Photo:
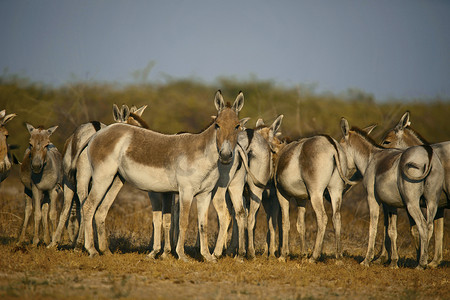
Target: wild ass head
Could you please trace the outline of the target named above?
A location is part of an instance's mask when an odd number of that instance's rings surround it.
[[[284,115],[279,115],[270,127],[266,126],[262,119],[258,119],[256,123],[255,131],[259,133],[268,143],[273,153],[278,153],[280,149],[284,147],[286,143],[280,140],[278,136],[281,136],[281,132],[279,131]]]
[[[382,140],[381,145],[388,148],[407,148],[413,146],[425,144],[429,144],[426,140],[410,127],[409,113],[407,110],[403,115],[396,126],[392,129],[387,132]]]
[[[30,134],[30,138],[29,142],[31,169],[33,172],[37,174],[41,172],[47,161],[47,153],[49,148],[53,146],[50,141],[50,137],[52,133],[56,130],[58,126],[54,126],[48,129],[44,129],[43,127],[34,128],[31,124],[26,123],[26,126]]]
[[[243,124],[239,121],[238,115],[244,104],[244,96],[242,92],[239,93],[232,106],[225,105],[221,91],[220,90],[216,92],[214,101],[218,114],[214,119],[214,124],[216,132],[216,143],[219,155],[220,162],[224,164],[229,164],[232,160],[234,151],[237,141],[237,137],[241,127]]]
[[[0,111],[0,143],[0,173],[3,173],[7,171],[11,168],[11,163],[8,156],[8,148],[7,139],[9,134],[7,128],[6,130],[5,124],[12,120],[16,115],[17,114],[12,114],[6,115],[6,114],[5,110],[1,110],[3,111]]]

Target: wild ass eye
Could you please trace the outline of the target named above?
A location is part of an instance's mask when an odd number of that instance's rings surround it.
[[[235,130],[238,130],[240,128],[240,124],[238,124],[235,126]]]
[[[383,145],[387,145],[391,143],[390,141],[383,141],[382,145],[383,143]]]
[[[220,127],[216,122],[215,124],[215,128],[216,130],[220,129]]]

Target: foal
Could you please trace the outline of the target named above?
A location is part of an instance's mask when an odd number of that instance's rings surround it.
[[[178,192],[180,199],[180,230],[176,249],[179,259],[187,260],[184,250],[185,235],[189,219],[189,209],[194,196],[197,200],[201,254],[208,261],[215,261],[208,249],[206,232],[207,228],[207,211],[211,198],[211,194],[219,177],[218,162],[225,164],[231,163],[235,155],[235,149],[237,138],[241,125],[238,118],[238,112],[243,108],[243,93],[239,94],[231,107],[225,105],[221,92],[217,91],[214,101],[218,114],[213,123],[205,130],[198,134],[166,135],[149,130],[123,124],[114,124],[97,133],[91,140],[86,148],[92,172],[92,188],[86,201],[82,207],[82,213],[85,219],[85,247],[92,256],[99,255],[93,244],[93,229],[92,224],[94,213],[99,235],[99,250],[104,252],[104,223],[108,209],[117,194],[126,180],[142,190],[158,192]],[[102,199],[108,190],[108,199]]]
[[[366,189],[370,214],[369,239],[367,254],[362,264],[368,267],[374,256],[374,248],[379,212],[379,207],[382,203],[394,211],[398,208],[405,207],[418,226],[421,248],[418,268],[426,268],[427,262],[429,237],[433,229],[433,221],[438,205],[439,198],[442,188],[443,168],[438,158],[434,155],[431,147],[424,145],[409,148],[405,150],[384,148],[378,145],[364,132],[356,128],[350,129],[347,119],[342,118],[341,125],[343,136],[341,143],[346,152],[349,166],[356,166],[363,176],[363,183]],[[398,260],[395,223],[390,220],[388,232],[392,241],[392,266],[396,266]],[[423,217],[419,202],[423,195],[427,202],[427,220]]]
[[[44,243],[49,244],[50,240],[48,221],[48,213],[50,213],[50,217],[52,228],[52,233],[55,231],[57,214],[56,209],[56,202],[58,195],[58,188],[61,184],[63,175],[62,166],[61,155],[57,149],[50,141],[51,134],[56,130],[57,126],[46,129],[42,127],[35,128],[29,124],[25,124],[30,134],[30,147],[26,149],[20,172],[20,178],[25,187],[25,195],[26,201],[24,222],[18,244],[22,243],[25,239],[26,229],[33,205],[32,200],[34,201],[34,220],[35,222],[33,244],[36,246],[39,242],[39,228],[41,219],[42,219],[44,230]],[[49,205],[48,201],[50,201],[50,212]]]

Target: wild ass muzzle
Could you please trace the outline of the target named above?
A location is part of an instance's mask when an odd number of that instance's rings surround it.
[[[62,232],[66,223],[70,239],[74,244],[79,237],[79,239],[76,244],[77,250],[81,250],[84,233],[84,227],[82,223],[80,212],[81,202],[87,197],[88,191],[83,188],[89,184],[90,178],[90,166],[88,161],[86,152],[81,152],[83,145],[98,131],[107,126],[97,121],[93,121],[81,125],[77,127],[73,134],[66,140],[63,152],[63,166],[64,176],[63,180],[64,194],[64,198],[63,207],[57,228],[52,238],[52,241],[48,248],[56,247],[61,239]],[[125,123],[148,128],[147,124],[143,121],[141,117],[147,106],[146,104],[138,109],[134,105],[130,108],[126,105],[122,105],[121,109],[115,104],[113,104],[113,118],[116,123]],[[83,183],[78,185],[77,182],[87,182],[87,184]],[[79,235],[79,229],[83,231]]]
[[[369,238],[367,253],[362,265],[369,266],[374,256],[374,249],[379,213],[379,207],[382,203],[392,210],[406,206],[408,212],[417,224],[420,238],[420,256],[418,268],[423,268],[427,267],[428,249],[428,244],[433,228],[433,221],[438,205],[439,197],[442,191],[443,167],[430,146],[418,146],[409,148],[405,150],[384,148],[378,145],[364,132],[356,128],[350,128],[347,120],[342,117],[341,126],[343,137],[341,144],[346,152],[349,165],[357,168],[363,176],[363,184],[366,189],[370,215]],[[392,266],[397,267],[396,247],[395,243],[397,231],[394,222],[389,221],[389,228],[388,232],[392,241]],[[420,209],[420,199],[423,195],[427,201],[427,218],[426,221]]]
[[[444,169],[443,186],[444,193],[442,193],[439,202],[439,206],[436,213],[434,224],[435,246],[435,251],[433,260],[427,265],[430,267],[436,267],[441,263],[443,256],[444,215],[444,209],[450,208],[450,141],[438,143],[430,145],[434,152],[439,158]],[[418,133],[410,126],[410,113],[406,111],[395,127],[387,132],[382,140],[381,145],[387,148],[398,148],[403,149],[419,145],[428,145],[429,143]],[[413,221],[412,223],[411,231],[416,243],[416,248],[419,248],[419,239],[417,229]],[[383,245],[381,258],[385,259],[388,255],[385,246]]]
[[[2,182],[9,174],[12,165],[11,160],[11,156],[9,152],[9,146],[7,140],[9,133],[5,126],[8,122],[12,120],[17,114],[10,114],[6,115],[6,111],[2,110],[0,113],[0,182]]]
[[[99,255],[93,244],[93,229],[92,225],[94,214],[99,236],[99,251],[104,250],[105,245],[100,245],[104,235],[104,222],[111,203],[126,181],[143,190],[157,192],[178,192],[180,199],[180,230],[176,249],[179,259],[187,260],[184,250],[185,235],[189,219],[189,211],[193,198],[197,199],[201,255],[208,261],[216,260],[209,252],[207,242],[207,212],[211,199],[211,193],[215,186],[219,177],[217,163],[230,163],[235,155],[235,148],[241,125],[238,118],[238,114],[244,103],[244,98],[241,91],[231,107],[225,105],[222,94],[219,90],[215,96],[214,101],[218,114],[212,124],[202,132],[198,134],[167,135],[141,128],[124,124],[113,124],[100,131],[93,136],[86,149],[92,172],[92,188],[82,208],[82,213],[85,219],[85,247],[91,256]],[[108,198],[103,199],[109,187]]]
[[[26,229],[33,205],[32,200],[34,203],[34,220],[35,222],[33,244],[36,246],[39,242],[39,227],[42,219],[44,231],[44,243],[49,244],[50,238],[48,220],[48,214],[51,221],[52,233],[55,231],[57,214],[56,209],[56,203],[58,195],[58,189],[63,178],[61,155],[55,146],[51,143],[50,138],[57,126],[46,129],[42,127],[35,128],[29,124],[25,124],[30,134],[30,146],[26,149],[20,172],[20,177],[25,189],[25,199],[26,201],[24,222],[18,244],[22,243],[25,239]]]
[[[289,199],[296,199],[298,213],[297,228],[300,235],[300,244],[302,256],[306,256],[305,230],[305,211],[306,201],[310,199],[317,221],[317,234],[313,253],[309,260],[311,262],[316,262],[321,254],[326,225],[328,220],[323,203],[325,190],[328,190],[331,201],[333,213],[332,219],[335,231],[335,249],[338,262],[342,257],[342,248],[340,239],[341,225],[340,209],[342,201],[342,195],[345,185],[354,183],[347,179],[348,168],[347,159],[344,151],[337,141],[326,135],[320,135],[273,147],[278,149],[275,164],[275,182],[279,204],[281,209],[282,229],[280,260],[286,260],[289,250],[288,242],[290,225],[289,216]]]

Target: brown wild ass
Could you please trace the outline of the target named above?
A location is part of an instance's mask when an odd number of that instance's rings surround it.
[[[241,125],[238,118],[238,113],[242,108],[244,99],[241,91],[231,107],[225,105],[221,92],[217,91],[214,101],[218,114],[212,124],[205,130],[198,134],[167,135],[141,128],[124,124],[113,124],[98,132],[91,139],[86,149],[91,167],[92,173],[92,188],[86,201],[82,207],[82,213],[85,219],[85,247],[91,256],[99,255],[93,244],[93,229],[92,225],[94,214],[99,236],[99,251],[105,251],[105,245],[101,242],[105,240],[104,223],[109,207],[125,181],[129,182],[142,190],[157,192],[178,192],[180,199],[180,230],[176,249],[179,259],[187,260],[184,250],[185,235],[189,219],[189,210],[194,196],[197,200],[201,255],[208,261],[216,260],[209,252],[207,242],[207,212],[211,199],[211,194],[219,177],[217,163],[231,163],[235,155],[235,149],[237,138]],[[102,199],[109,188],[108,199]]]
[[[356,128],[350,128],[347,120],[342,117],[341,126],[343,137],[341,144],[346,152],[349,166],[357,168],[363,176],[363,183],[366,190],[370,216],[368,251],[362,265],[369,266],[374,256],[374,249],[380,205],[384,204],[395,214],[397,208],[407,207],[408,212],[417,224],[420,238],[420,256],[418,268],[425,268],[427,264],[429,238],[433,229],[433,221],[438,205],[439,197],[442,191],[443,168],[438,158],[434,155],[431,147],[424,145],[409,148],[405,150],[384,148],[378,145],[364,132]],[[388,232],[392,241],[392,266],[397,267],[398,256],[396,256],[396,232],[395,223],[390,220]],[[426,221],[420,209],[420,199],[423,195],[427,202],[427,218]]]
[[[444,193],[441,196],[434,223],[435,245],[435,252],[433,260],[429,264],[430,267],[437,267],[442,260],[443,254],[444,211],[445,208],[450,208],[450,141],[430,145],[434,152],[439,158],[444,169],[443,186]],[[381,144],[387,148],[399,148],[404,149],[412,146],[423,145],[428,145],[429,143],[410,127],[409,112],[406,112],[401,118],[397,125],[386,133]],[[416,241],[416,246],[418,246],[418,236],[416,226],[414,226],[411,231]],[[382,257],[384,258],[386,255],[385,247],[383,249]]]
[[[333,212],[332,218],[335,231],[336,251],[336,257],[339,261],[342,257],[342,248],[340,239],[341,225],[340,211],[345,184],[354,184],[347,179],[348,170],[345,152],[336,140],[326,135],[319,135],[292,142],[288,144],[281,144],[277,146],[277,156],[275,164],[275,182],[277,190],[277,195],[281,210],[282,226],[281,250],[280,259],[285,261],[290,250],[288,244],[290,223],[289,218],[289,200],[295,198],[298,210],[297,229],[300,235],[300,244],[302,255],[306,255],[305,232],[305,206],[309,197],[316,216],[318,229],[313,254],[308,261],[315,262],[321,254],[326,225],[328,220],[323,203],[325,189],[327,189],[330,196]]]
[[[12,164],[11,160],[11,156],[9,152],[9,146],[7,142],[7,139],[9,135],[8,131],[5,126],[8,122],[12,120],[17,114],[10,114],[6,115],[6,111],[2,110],[0,113],[0,182],[2,182],[9,174]]]
[[[39,227],[42,219],[44,231],[44,243],[49,244],[50,240],[48,221],[48,213],[50,217],[53,235],[56,228],[56,220],[57,216],[56,207],[56,203],[58,195],[58,189],[61,184],[63,175],[62,166],[61,155],[57,149],[50,141],[51,134],[56,130],[57,126],[46,129],[42,127],[35,128],[27,122],[26,126],[30,134],[30,146],[26,149],[20,172],[20,178],[25,187],[25,199],[26,201],[24,222],[18,244],[22,243],[25,239],[26,229],[33,205],[34,205],[34,220],[35,222],[33,244],[36,246],[39,242]]]
[[[81,250],[83,241],[84,231],[79,236],[79,229],[84,227],[78,223],[81,223],[80,208],[80,201],[84,201],[89,191],[81,189],[87,184],[80,184],[78,189],[77,182],[90,181],[90,166],[87,159],[87,154],[84,152],[79,155],[76,166],[72,170],[72,165],[76,154],[85,142],[89,140],[95,133],[105,127],[106,125],[97,121],[93,121],[79,126],[69,138],[65,142],[63,153],[63,167],[64,175],[63,179],[64,195],[63,207],[57,228],[52,238],[52,241],[48,248],[55,247],[60,241],[62,232],[66,223],[68,228],[69,238],[73,243],[79,237],[77,245]],[[120,110],[115,103],[113,106],[113,118],[116,123],[125,123],[137,126],[148,127],[141,118],[142,114],[148,105],[144,105],[138,109],[133,105],[130,110],[127,105],[123,105]]]

